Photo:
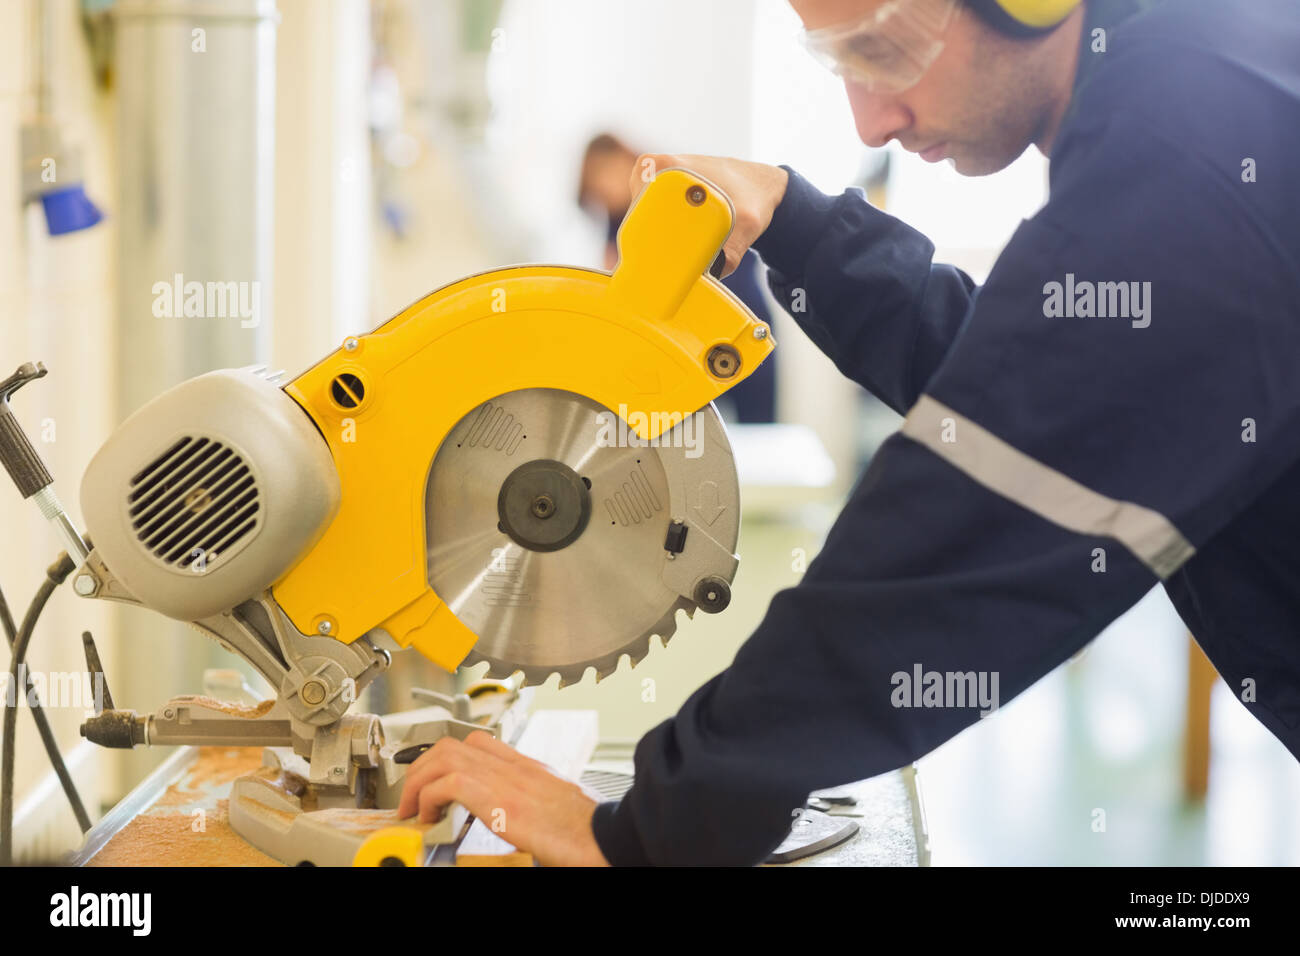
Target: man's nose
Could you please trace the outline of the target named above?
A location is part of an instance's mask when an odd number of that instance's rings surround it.
[[[850,80],[845,80],[845,87],[860,139],[866,146],[874,148],[882,147],[906,130],[911,123],[911,112],[902,104],[896,95],[872,92]]]

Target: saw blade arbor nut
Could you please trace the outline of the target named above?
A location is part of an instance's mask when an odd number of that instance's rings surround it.
[[[588,481],[564,463],[550,459],[538,459],[518,466],[503,482],[498,497],[498,528],[520,546],[531,551],[552,552],[566,547],[578,538],[586,528],[591,514],[591,498]]]

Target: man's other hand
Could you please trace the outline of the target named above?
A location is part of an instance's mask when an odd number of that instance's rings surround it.
[[[546,765],[523,755],[484,731],[475,731],[464,742],[449,737],[441,739],[409,766],[397,814],[403,819],[417,814],[422,822],[434,822],[451,802],[460,803],[497,835],[546,866],[608,866],[594,838],[591,822],[597,803],[583,788],[554,774]]]

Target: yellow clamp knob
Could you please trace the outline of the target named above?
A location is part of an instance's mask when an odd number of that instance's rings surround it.
[[[353,858],[353,867],[408,866],[422,866],[424,862],[424,851],[423,832],[410,827],[396,826],[377,831],[364,841]]]

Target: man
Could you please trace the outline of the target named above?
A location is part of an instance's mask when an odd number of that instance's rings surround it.
[[[843,74],[862,140],[873,147],[894,139],[930,160],[949,156],[963,174],[1000,170],[1032,143],[1051,159],[1050,201],[1017,230],[982,289],[954,268],[931,264],[932,244],[851,192],[827,198],[790,170],[702,157],[649,157],[695,169],[729,192],[738,210],[728,263],[752,243],[771,268],[772,284],[806,332],[844,371],[907,416],[901,431],[883,444],[799,586],[779,593],[734,662],[638,744],[635,786],[619,804],[599,804],[487,737],[435,747],[411,772],[402,811],[429,814],[453,799],[482,814],[505,808],[509,839],[548,863],[756,863],[779,842],[809,791],[888,771],[916,759],[980,718],[980,704],[902,693],[897,674],[996,675],[1004,701],[1070,657],[1159,581],[1231,689],[1292,752],[1300,756],[1300,199],[1294,178],[1300,149],[1300,6],[1292,0],[1171,0],[1155,5],[1096,0],[1002,0],[1008,8],[1070,11],[1040,32],[1001,20],[997,2],[929,0],[794,0],[814,49],[832,57]]]

